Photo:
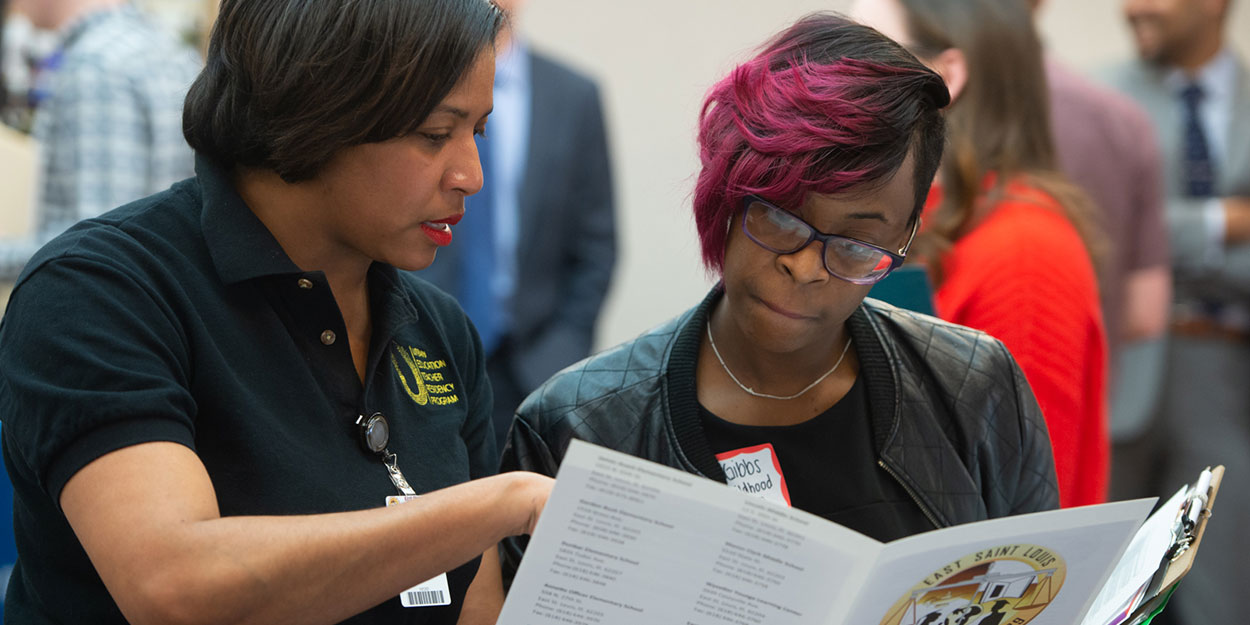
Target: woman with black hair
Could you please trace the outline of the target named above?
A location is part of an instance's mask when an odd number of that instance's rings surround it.
[[[197,155],[197,177],[77,226],[45,247],[24,269],[0,329],[0,408],[5,462],[14,485],[18,558],[4,608],[9,623],[491,623],[502,598],[494,546],[503,537],[532,530],[551,485],[548,478],[524,472],[496,476],[489,387],[479,337],[453,300],[407,272],[429,266],[482,180],[475,141],[492,107],[493,42],[503,16],[484,0],[365,0],[342,2],[224,0],[210,45],[206,68],[188,94],[183,129]]]

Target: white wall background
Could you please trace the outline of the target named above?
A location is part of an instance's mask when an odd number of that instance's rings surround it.
[[[593,0],[530,0],[519,19],[520,29],[539,48],[559,56],[597,77],[604,95],[616,179],[620,252],[614,283],[599,324],[597,343],[600,348],[624,341],[696,303],[711,283],[702,271],[689,203],[697,162],[694,145],[696,116],[705,90],[767,38],[804,13],[816,10],[847,10],[851,0],[635,0],[624,2]],[[1043,36],[1052,53],[1080,69],[1094,69],[1132,55],[1133,51],[1117,0],[1048,0],[1040,18]],[[1245,57],[1250,59],[1250,1],[1236,0],[1228,32]]]

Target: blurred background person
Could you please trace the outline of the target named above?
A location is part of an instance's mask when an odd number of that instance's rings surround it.
[[[1020,364],[1045,416],[1054,450],[1061,505],[1066,507],[1105,501],[1109,470],[1106,374],[1106,343],[1092,254],[1099,238],[1087,198],[1056,170],[1040,46],[1025,0],[858,0],[853,12],[907,47],[944,77],[954,100],[948,112],[949,144],[917,247],[928,260],[935,278],[937,312],[943,319],[985,331],[1003,342]]]
[[[604,118],[597,86],[588,77],[532,49],[511,24],[500,36],[489,138],[478,140],[486,180],[482,191],[468,199],[469,210],[457,228],[460,244],[446,249],[443,259],[420,274],[457,297],[477,328],[489,357],[488,368],[493,389],[496,434],[501,445],[514,411],[524,397],[560,369],[591,354],[595,325],[608,288],[616,257],[613,185]],[[524,0],[496,2],[516,20]]]
[[[1153,489],[1162,493],[1188,481],[1207,464],[1225,464],[1227,478],[1243,486],[1250,477],[1250,298],[1250,74],[1243,59],[1233,52],[1225,38],[1225,23],[1231,7],[1231,0],[1126,0],[1122,6],[1140,58],[1115,68],[1110,75],[1113,84],[1141,104],[1152,118],[1163,149],[1175,287],[1164,383],[1150,451],[1162,481]],[[1217,506],[1219,520],[1205,533],[1202,558],[1192,572],[1171,616],[1188,625],[1241,622],[1242,567],[1247,551],[1239,533],[1250,524],[1250,488],[1222,490]]]
[[[13,0],[13,9],[25,15],[37,28],[58,31],[59,47],[41,63],[33,135],[40,146],[42,184],[35,212],[33,237],[0,241],[0,281],[12,281],[39,247],[78,221],[155,192],[193,174],[193,155],[181,132],[182,101],[201,64],[198,54],[152,23],[126,0]]]
[[[1111,499],[1141,496],[1144,475],[1150,474],[1153,458],[1142,457],[1130,443],[1142,434],[1155,407],[1162,370],[1163,335],[1168,324],[1171,296],[1171,269],[1163,193],[1162,158],[1150,119],[1135,102],[1116,91],[1088,79],[1050,53],[1044,59],[1056,156],[1061,171],[1094,201],[1098,223],[1108,245],[1098,268],[1103,317],[1108,343],[1111,454]],[[1030,0],[1035,17],[1045,4],[1044,0]]]

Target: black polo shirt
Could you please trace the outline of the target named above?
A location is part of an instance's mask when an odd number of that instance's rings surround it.
[[[390,450],[418,494],[494,473],[497,462],[490,422],[491,396],[478,337],[453,299],[412,275],[375,263],[368,276],[374,327],[366,383],[362,386],[350,354],[344,322],[322,272],[299,270],[235,191],[225,172],[200,157],[195,178],[76,226],[36,254],[18,281],[0,328],[0,406],[4,457],[14,488],[14,521],[19,556],[5,601],[5,620],[14,623],[125,623],[58,507],[61,490],[75,471],[110,451],[144,442],[171,441],[193,448],[208,469],[223,516],[325,513],[378,507],[396,491],[379,459],[362,449],[357,436],[356,416],[382,412],[391,426]],[[393,598],[348,623],[454,623],[477,560],[449,573],[453,606],[405,609]]]

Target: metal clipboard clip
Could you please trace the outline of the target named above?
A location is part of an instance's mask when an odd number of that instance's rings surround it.
[[[1174,561],[1186,552],[1195,540],[1195,533],[1200,519],[1205,515],[1210,515],[1208,507],[1209,493],[1212,476],[1210,466],[1202,471],[1199,478],[1191,488],[1178,512],[1177,518],[1173,528],[1173,538],[1172,543],[1165,555],[1165,560]]]

